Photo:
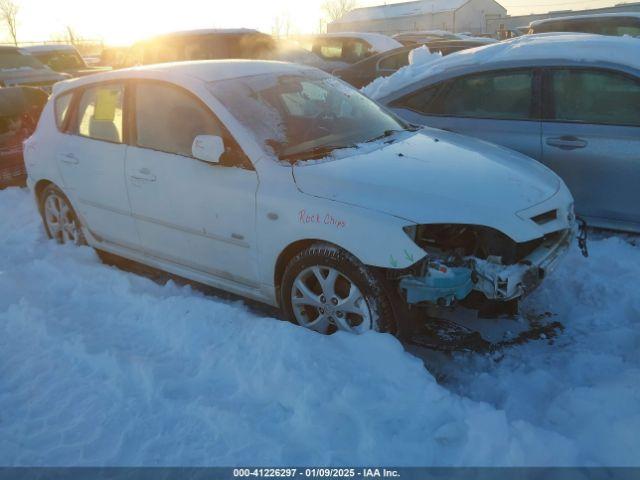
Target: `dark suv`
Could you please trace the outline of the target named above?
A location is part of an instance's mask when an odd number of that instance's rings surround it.
[[[141,65],[179,61],[218,59],[247,59],[266,58],[276,47],[275,42],[271,36],[249,29],[205,29],[166,34],[134,44],[129,50],[123,62],[119,67],[127,67]]]
[[[0,46],[0,87],[17,86],[32,86],[41,88],[50,92],[52,84],[70,77],[67,75],[55,72],[46,66],[33,56],[23,50],[16,47]]]

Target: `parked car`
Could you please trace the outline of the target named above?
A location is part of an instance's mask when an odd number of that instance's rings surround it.
[[[251,29],[204,29],[186,31],[167,34],[137,43],[129,49],[119,67],[125,67],[181,61],[220,59],[255,59],[287,61],[321,67],[327,64],[314,54],[303,49],[296,43],[285,40],[277,40],[270,36]]]
[[[77,50],[73,45],[53,44],[37,45],[22,48],[33,56],[56,72],[69,74],[74,77],[82,76],[106,70],[105,68],[95,67],[89,67]]]
[[[24,185],[26,180],[26,172],[23,159],[23,141],[31,135],[35,129],[40,114],[49,96],[41,89],[30,87],[9,87],[0,89],[0,188],[18,185]]]
[[[640,84],[640,39],[581,34],[541,35],[521,37],[467,52],[457,53],[434,62],[414,75],[405,71],[403,78],[388,77],[383,85],[376,85],[376,92],[367,92],[408,121],[473,136],[511,148],[538,160],[563,178],[576,199],[576,212],[594,226],[640,232]]]
[[[214,61],[169,64],[103,73],[59,84],[46,106],[35,134],[26,142],[27,179],[41,212],[47,234],[61,242],[82,243],[282,308],[290,320],[320,332],[382,330],[397,332],[407,305],[448,304],[476,292],[500,301],[518,298],[534,288],[568,248],[573,232],[572,196],[562,181],[551,171],[523,155],[458,135],[429,129],[416,131],[351,87],[320,70],[288,63],[253,61]]]
[[[409,64],[409,53],[419,45],[413,44],[412,45],[399,48],[378,54],[367,58],[347,67],[336,69],[332,73],[336,76],[356,87],[360,88],[370,83],[375,79],[379,77],[384,77],[394,73],[399,69]],[[459,51],[484,45],[487,43],[467,40],[437,40],[425,44],[429,51],[435,53],[439,53],[444,56]]]
[[[69,78],[69,76],[55,72],[43,64],[37,59],[22,49],[16,47],[0,46],[0,87],[19,86],[32,86],[41,88],[50,92],[53,83]]]
[[[607,13],[558,17],[539,20],[530,23],[528,33],[531,34],[553,32],[572,32],[589,33],[614,36],[621,36],[625,35],[636,36],[640,36],[640,12],[619,12],[615,13]]]
[[[108,67],[120,67],[124,65],[126,56],[129,51],[130,47],[105,47],[100,54],[98,61],[95,64],[95,66]]]
[[[326,63],[319,68],[329,72],[358,62],[373,55],[402,47],[402,44],[388,36],[374,33],[352,32],[340,32],[302,36],[297,39],[302,48],[311,52]]]
[[[249,59],[262,58],[276,49],[276,44],[271,36],[249,29],[203,29],[169,33],[136,43],[128,51],[120,67],[124,67],[180,61],[219,59]]]

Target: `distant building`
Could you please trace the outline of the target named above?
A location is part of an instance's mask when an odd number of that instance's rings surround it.
[[[558,17],[595,14],[604,13],[629,12],[640,12],[640,2],[623,3],[610,7],[598,8],[586,10],[568,10],[556,11],[540,14],[534,14],[515,16],[509,16],[502,18],[487,18],[487,32],[492,33],[502,29],[511,30],[528,26],[530,22],[543,19]]]
[[[391,35],[398,33],[414,31],[443,30],[453,32],[469,32],[475,34],[486,33],[488,21],[506,17],[507,10],[494,0],[418,0],[414,1],[354,9],[346,14],[342,18],[328,24],[328,32],[373,32]],[[495,29],[489,32],[495,34]]]

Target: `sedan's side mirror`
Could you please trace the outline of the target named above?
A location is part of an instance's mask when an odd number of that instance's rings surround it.
[[[216,164],[220,162],[220,159],[225,150],[223,139],[221,137],[212,135],[199,135],[195,137],[192,146],[192,154],[194,158],[203,161]]]

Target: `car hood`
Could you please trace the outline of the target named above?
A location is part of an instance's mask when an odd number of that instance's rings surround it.
[[[17,69],[0,69],[0,80],[8,86],[13,85],[17,85],[25,83],[48,82],[55,82],[64,80],[69,77],[47,69],[43,69],[19,68]]]
[[[524,221],[515,214],[541,203],[554,196],[563,184],[553,172],[534,160],[516,152],[475,139],[444,131],[427,128],[417,132],[398,134],[393,143],[363,144],[358,148],[335,151],[334,156],[321,161],[300,162],[293,167],[295,182],[302,192],[311,195],[375,210],[419,223],[458,223],[483,225],[498,229],[518,241],[524,241],[535,234],[518,231],[517,223]]]

